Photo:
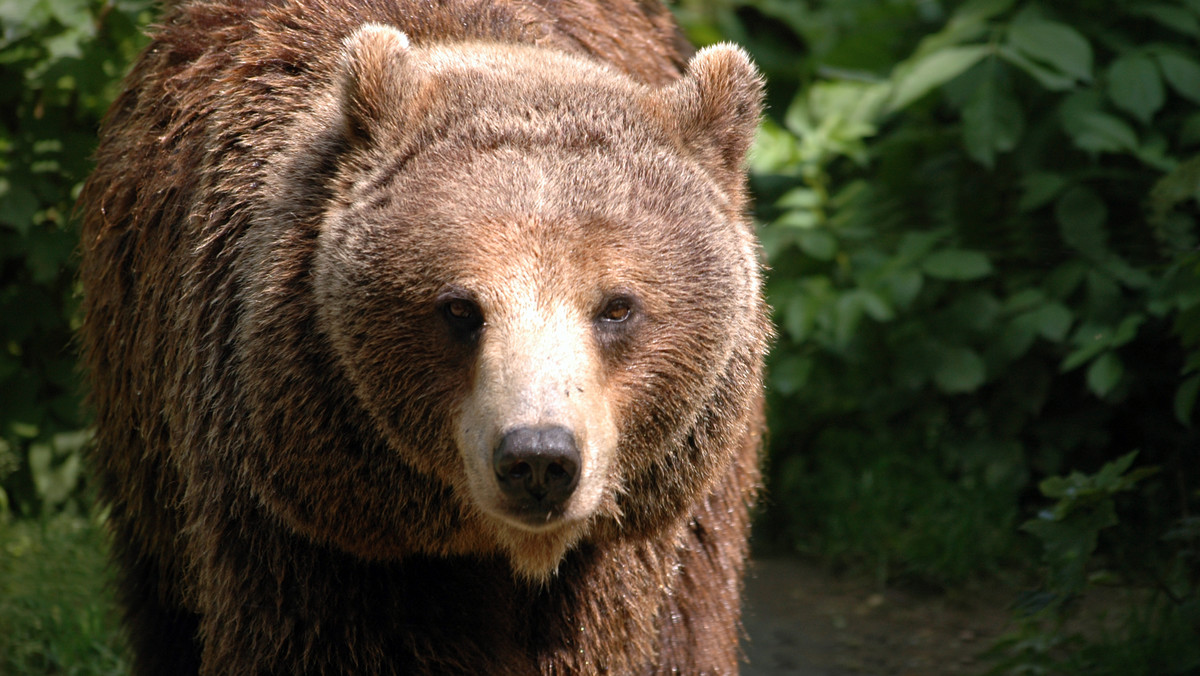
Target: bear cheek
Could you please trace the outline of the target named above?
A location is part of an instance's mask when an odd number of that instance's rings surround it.
[[[355,270],[346,264],[333,275],[327,266],[317,268],[314,286],[319,301],[318,326],[329,343],[359,402],[374,424],[369,434],[382,436],[405,464],[454,486],[458,478],[450,444],[443,442],[448,425],[445,403],[459,401],[467,395],[464,381],[470,380],[470,366],[463,349],[447,340],[434,313],[390,286],[371,279],[372,270]]]
[[[478,347],[472,387],[457,411],[455,430],[473,504],[508,528],[531,533],[545,533],[587,521],[606,503],[612,503],[611,464],[616,454],[617,435],[611,403],[606,396],[601,362],[587,324],[564,309],[544,313],[534,309],[519,317],[491,319]]]

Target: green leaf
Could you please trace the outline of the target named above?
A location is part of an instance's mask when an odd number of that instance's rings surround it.
[[[68,232],[61,230],[52,230],[42,227],[31,230],[26,239],[27,253],[25,263],[35,282],[42,284],[50,284],[61,275],[74,250],[75,240]]]
[[[1041,289],[1035,288],[1027,288],[1018,291],[1004,301],[1003,311],[1011,313],[1022,312],[1032,310],[1039,306],[1045,302],[1045,295]]]
[[[1054,519],[1044,517],[1027,521],[1020,527],[1041,540],[1045,553],[1045,560],[1049,567],[1051,587],[1064,596],[1069,597],[1083,590],[1086,584],[1086,567],[1097,545],[1099,532],[1118,523],[1111,499],[1089,508],[1065,515],[1056,515]]]
[[[796,123],[813,125],[809,134],[823,136],[837,148],[838,152],[860,161],[856,156],[861,150],[862,140],[874,135],[877,131],[876,123],[891,93],[891,84],[887,82],[817,81],[808,90],[804,106],[796,111],[800,116]],[[794,111],[790,108],[786,120],[790,119]]]
[[[1125,286],[1132,289],[1145,289],[1154,283],[1155,277],[1142,268],[1135,267],[1115,254],[1109,254],[1100,262],[1099,269],[1121,282]]]
[[[748,155],[748,166],[755,173],[771,173],[785,171],[797,161],[798,152],[797,150],[798,140],[796,136],[781,128],[767,117],[758,127],[753,145]]]
[[[0,36],[0,46],[5,46],[22,38],[36,30],[45,30],[45,24],[50,21],[50,17],[48,4],[44,2],[29,2],[29,0],[0,0],[0,27],[3,27],[3,32]]]
[[[818,192],[810,188],[799,187],[790,190],[782,195],[775,203],[776,207],[805,210],[810,210],[821,206],[822,200]]]
[[[1025,55],[1035,60],[1050,65],[1061,73],[1082,81],[1090,81],[1092,77],[1092,50],[1086,38],[1068,25],[1043,19],[1032,19],[1015,23],[1009,29],[1008,40],[1011,45]]]
[[[953,14],[949,24],[983,22],[1007,11],[1015,4],[1015,0],[969,0]]]
[[[1152,4],[1147,3],[1131,6],[1129,11],[1134,14],[1139,14],[1152,18],[1164,27],[1174,30],[1191,37],[1200,37],[1200,24],[1195,15],[1183,8],[1162,3]]]
[[[1033,344],[1037,331],[1036,323],[1030,314],[1023,314],[1004,325],[993,341],[994,356],[1006,362],[1017,359],[1026,353]]]
[[[999,56],[1035,79],[1046,89],[1052,91],[1064,91],[1076,87],[1076,80],[1033,61],[1009,45],[1003,45],[998,50]]]
[[[794,209],[786,212],[775,221],[772,225],[784,227],[804,229],[813,228],[819,224],[819,219],[818,214],[810,210],[798,209]]]
[[[1090,266],[1086,262],[1075,259],[1066,261],[1054,269],[1046,279],[1043,287],[1052,298],[1065,299],[1072,295],[1083,282]]]
[[[1180,165],[1173,171],[1160,179],[1151,190],[1149,202],[1152,215],[1152,223],[1160,225],[1178,205],[1196,199],[1200,194],[1200,157],[1192,157]]]
[[[816,311],[815,305],[805,293],[796,293],[785,307],[783,326],[791,338],[797,343],[802,343],[810,336],[813,327]]]
[[[58,35],[47,39],[43,43],[52,61],[64,59],[78,59],[83,57],[83,45],[88,38],[81,31],[70,29]]]
[[[81,453],[86,446],[91,442],[93,435],[91,430],[86,429],[67,432],[63,432],[53,435],[52,442],[57,452],[65,454],[72,454]]]
[[[1068,372],[1081,365],[1090,361],[1099,354],[1111,348],[1112,344],[1113,328],[1106,326],[1098,326],[1094,324],[1087,324],[1077,328],[1073,341],[1078,347],[1066,357],[1060,368],[1062,372]]]
[[[1113,333],[1111,338],[1110,345],[1115,348],[1125,345],[1132,341],[1137,335],[1140,328],[1145,322],[1145,316],[1139,313],[1135,313],[1124,317]]]
[[[28,234],[33,222],[33,218],[37,211],[39,204],[30,187],[23,182],[12,183],[7,179],[0,176],[0,221],[10,226],[23,236]]]
[[[841,295],[836,301],[835,308],[833,335],[834,344],[839,348],[843,348],[849,345],[851,341],[855,336],[865,310],[864,304],[861,297],[856,292],[848,292]]]
[[[923,286],[924,277],[918,270],[902,269],[888,275],[879,280],[880,287],[887,292],[893,306],[906,309],[915,299]]]
[[[821,229],[809,229],[801,231],[797,238],[797,243],[803,252],[815,259],[826,261],[833,259],[837,252],[837,241],[828,231]]]
[[[795,230],[793,229],[770,226],[765,227],[759,224],[759,237],[762,248],[768,259],[773,262],[779,260],[786,252],[790,252],[790,247],[794,242]]]
[[[1095,549],[1097,533],[1105,528],[1113,526],[1118,522],[1109,504],[1109,509],[1085,510],[1075,520],[1065,521],[1067,515],[1062,515],[1057,518],[1039,518],[1028,521],[1020,527],[1041,539],[1049,554],[1059,559],[1083,562]],[[1050,477],[1040,484],[1041,490],[1050,498],[1065,490],[1055,485],[1055,480],[1061,481],[1061,477]]]
[[[909,231],[902,237],[895,257],[903,261],[913,261],[926,255],[941,241],[945,238],[945,233],[937,231]]]
[[[1122,363],[1115,353],[1110,351],[1102,355],[1092,363],[1087,372],[1087,382],[1089,389],[1099,397],[1105,397],[1116,387],[1124,374],[1124,368]]]
[[[785,395],[793,394],[803,388],[807,383],[813,368],[813,360],[803,357],[792,356],[783,359],[773,365],[770,372],[772,383],[778,392]]]
[[[1017,207],[1024,212],[1029,212],[1040,208],[1058,196],[1067,185],[1067,180],[1059,174],[1047,172],[1033,172],[1022,177],[1021,184],[1023,192]]]
[[[1148,167],[1153,169],[1157,172],[1168,172],[1174,170],[1178,165],[1180,160],[1176,155],[1174,149],[1168,147],[1168,139],[1157,129],[1151,128],[1146,135],[1143,144],[1134,150],[1133,155]]]
[[[928,276],[939,279],[964,281],[978,279],[990,275],[993,267],[985,254],[976,251],[957,249],[949,249],[935,252],[924,259],[921,265],[922,269]]]
[[[1177,419],[1185,426],[1192,427],[1192,414],[1195,408],[1197,397],[1200,392],[1200,375],[1193,375],[1179,386],[1174,399],[1174,412]]]
[[[45,0],[51,14],[61,23],[67,27],[86,32],[89,36],[95,34],[95,23],[88,9],[89,3],[81,0]]]
[[[959,347],[947,348],[942,354],[937,367],[933,375],[935,383],[944,392],[951,394],[964,393],[974,391],[984,383],[986,375],[984,362],[977,353],[967,348]]]
[[[49,443],[36,443],[31,445],[28,458],[30,471],[40,498],[51,505],[59,505],[67,499],[79,483],[82,473],[82,453],[68,453],[61,463],[55,463],[56,454]]]
[[[1120,491],[1127,490],[1130,486],[1120,480],[1121,476],[1131,467],[1138,454],[1137,450],[1122,456],[1116,460],[1106,463],[1094,477],[1094,484],[1097,488],[1113,493]]]
[[[1085,186],[1078,186],[1068,191],[1056,202],[1055,213],[1062,237],[1065,243],[1079,251],[1094,258],[1101,258],[1106,252],[1106,233],[1104,227],[1108,214],[1107,207],[1094,191]]]
[[[1091,153],[1110,152],[1136,152],[1139,146],[1137,134],[1125,121],[1102,110],[1104,102],[1099,92],[1094,89],[1074,93],[1065,99],[1059,108],[1059,118],[1064,129],[1077,147]]]
[[[1024,130],[1024,117],[1021,106],[1002,88],[998,79],[993,73],[981,81],[963,110],[963,138],[968,154],[979,163],[989,168],[993,167],[996,153],[1012,151]]]
[[[948,82],[961,74],[984,58],[991,51],[989,47],[979,45],[946,48],[929,54],[912,63],[905,63],[898,67],[894,79],[894,86],[887,109],[891,112],[903,109],[935,88]]]
[[[1091,152],[1120,152],[1136,150],[1138,145],[1137,135],[1131,127],[1119,118],[1108,114],[1097,112],[1090,112],[1078,117],[1068,129],[1076,146],[1083,150]]]
[[[891,307],[883,297],[876,292],[864,289],[854,292],[861,303],[864,310],[868,316],[877,321],[882,322],[886,322],[895,318],[895,314]]]
[[[1090,269],[1085,276],[1086,300],[1086,312],[1088,316],[1107,316],[1116,307],[1120,307],[1122,293],[1119,285],[1108,275],[1103,274],[1095,269]],[[1111,335],[1111,326],[1103,330]]]
[[[1190,148],[1200,143],[1200,113],[1193,113],[1186,118],[1179,132],[1179,142],[1181,146]]]
[[[1161,77],[1153,59],[1143,53],[1136,52],[1124,55],[1113,62],[1108,71],[1108,94],[1117,107],[1131,114],[1144,123],[1148,123],[1165,102],[1165,90]]]
[[[1192,352],[1188,357],[1182,370],[1184,374],[1192,373],[1196,371],[1200,371],[1200,352]]]
[[[944,309],[935,316],[930,317],[931,324],[939,328],[939,332],[957,334],[963,330],[979,333],[990,333],[1000,313],[1001,303],[990,293],[982,291],[970,291],[961,294]]]
[[[1197,62],[1174,51],[1162,50],[1155,53],[1158,63],[1167,82],[1179,95],[1195,103],[1200,103],[1200,66]]]
[[[1031,319],[1036,327],[1038,334],[1051,342],[1062,342],[1066,337],[1073,321],[1073,315],[1067,307],[1058,302],[1049,302],[1031,313]]]
[[[953,14],[942,30],[922,39],[914,53],[916,55],[928,54],[952,46],[973,42],[985,36],[989,29],[986,20],[1005,11],[1014,4],[1015,0],[970,0]],[[779,0],[785,2],[792,2],[795,0]]]

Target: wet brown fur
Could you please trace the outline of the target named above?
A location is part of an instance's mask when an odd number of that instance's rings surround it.
[[[758,78],[738,59],[709,59],[696,69],[732,69],[679,80],[689,52],[663,7],[647,1],[294,0],[290,2],[212,0],[168,6],[105,124],[95,170],[83,193],[84,350],[98,423],[94,465],[111,526],[136,674],[400,674],[735,673],[738,659],[739,596],[761,433],[761,363],[768,332],[740,167],[759,108]],[[501,271],[515,260],[565,307],[586,307],[594,279],[640,290],[645,320],[628,339],[596,347],[604,395],[616,412],[620,443],[598,512],[561,543],[499,527],[472,503],[454,443],[454,425],[475,380],[472,351],[443,335],[428,302],[447,278],[495,291],[487,302],[503,304]],[[422,88],[386,37],[346,43],[366,22],[398,27],[416,47],[482,45],[514,63]]]

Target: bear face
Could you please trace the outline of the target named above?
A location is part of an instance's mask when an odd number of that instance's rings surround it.
[[[745,218],[739,166],[757,121],[761,82],[743,53],[731,46],[705,50],[694,58],[684,79],[663,90],[650,89],[595,63],[534,47],[483,43],[414,47],[396,29],[367,25],[347,39],[339,70],[311,115],[299,117],[294,136],[310,147],[297,163],[280,162],[267,181],[278,200],[266,217],[283,222],[324,201],[306,196],[325,182],[334,198],[314,208],[315,240],[306,259],[315,325],[352,398],[368,417],[355,426],[381,438],[397,463],[437,481],[443,509],[450,515],[421,521],[445,524],[449,551],[506,554],[515,571],[534,580],[550,574],[573,543],[636,532],[640,523],[678,523],[730,463],[738,430],[722,429],[720,421],[745,417],[719,408],[753,400],[766,331],[746,336],[744,326],[764,327],[756,244]],[[320,515],[300,516],[292,503],[310,501],[302,485],[258,488],[299,529],[360,552],[363,544]],[[353,513],[387,515],[395,510],[366,490]],[[257,255],[270,260],[280,246],[268,233],[259,240]],[[731,437],[696,453],[699,437]],[[387,516],[377,516],[376,535],[390,531]]]

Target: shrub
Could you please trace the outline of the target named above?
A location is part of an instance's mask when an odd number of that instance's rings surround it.
[[[64,506],[77,494],[80,484],[80,452],[87,439],[81,407],[72,334],[77,318],[74,250],[78,234],[71,217],[74,199],[88,171],[98,123],[115,93],[117,81],[141,44],[140,27],[148,18],[150,0],[0,0],[0,315],[6,319],[0,324],[0,515],[9,510],[24,516]]]
[[[1200,85],[1200,5],[1194,2],[1110,2],[1100,12],[1090,0],[930,2],[760,2],[684,3],[681,13],[695,38],[742,37],[768,73],[773,105],[752,162],[762,237],[772,269],[769,291],[781,332],[771,367],[773,532],[789,546],[944,584],[999,565],[1014,549],[1021,505],[1028,507],[1038,478],[1101,464],[1134,449],[1163,472],[1141,489],[1136,521],[1161,535],[1173,518],[1196,507],[1193,417],[1200,380],[1200,272],[1196,232]]]

